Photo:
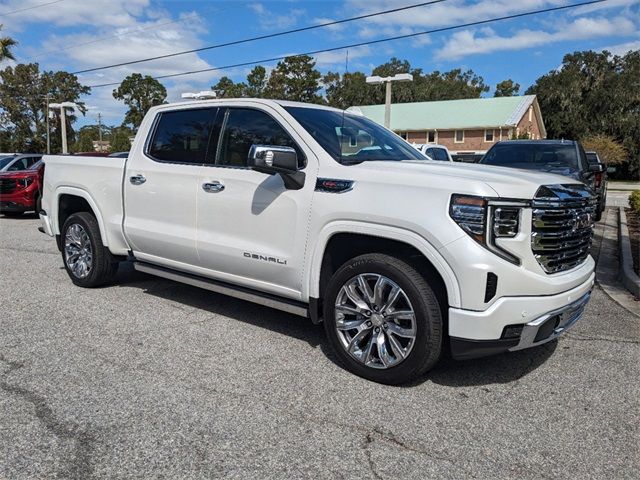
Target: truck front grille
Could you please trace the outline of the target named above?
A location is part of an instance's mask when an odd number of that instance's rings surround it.
[[[540,187],[532,205],[532,231],[531,242],[533,254],[545,272],[550,274],[565,271],[580,265],[588,257],[593,234],[593,220],[595,215],[597,199],[585,185],[556,185]]]
[[[0,193],[10,193],[14,191],[16,187],[16,184],[15,180],[11,179],[0,179]]]

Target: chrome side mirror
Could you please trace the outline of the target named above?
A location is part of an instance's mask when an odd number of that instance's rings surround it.
[[[298,160],[296,151],[291,147],[283,146],[259,145],[253,144],[248,155],[248,165],[253,170],[271,175],[278,174],[282,177],[286,188],[296,190],[301,189],[304,185],[305,176],[304,172],[299,171]]]

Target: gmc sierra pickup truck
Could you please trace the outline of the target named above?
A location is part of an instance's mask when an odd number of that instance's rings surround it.
[[[533,347],[556,338],[580,318],[594,283],[594,260],[589,256],[595,200],[589,188],[575,180],[550,174],[497,167],[431,161],[392,132],[359,115],[322,106],[272,100],[240,99],[195,101],[151,108],[143,121],[127,158],[46,156],[41,218],[44,233],[55,237],[70,279],[79,287],[94,287],[113,281],[119,262],[130,260],[139,271],[262,304],[323,323],[329,341],[346,367],[357,375],[390,385],[410,381],[430,369],[446,349],[460,359]]]

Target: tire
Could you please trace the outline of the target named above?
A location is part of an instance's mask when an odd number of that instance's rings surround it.
[[[338,269],[329,281],[323,303],[325,332],[337,356],[348,370],[362,377],[376,382],[393,385],[407,383],[421,376],[435,365],[441,355],[443,336],[443,322],[439,301],[423,276],[403,260],[385,254],[365,254],[352,259]],[[375,300],[378,281],[382,278],[381,296],[387,300],[393,297],[392,292],[397,288],[401,289],[390,308],[380,307],[387,302],[369,302],[372,293]],[[352,301],[347,291],[358,294],[364,299],[368,309],[362,312],[362,308],[351,308],[359,304]],[[413,341],[395,333],[405,334],[414,333]],[[369,293],[364,293],[363,280],[368,284]],[[394,317],[410,310],[413,314],[400,317]],[[346,329],[353,325],[358,325],[351,330]],[[348,351],[351,345],[356,351]],[[370,335],[364,331],[369,329]],[[355,339],[360,334],[360,340]]]
[[[79,212],[68,217],[63,226],[61,238],[62,250],[62,256],[66,271],[73,283],[78,286],[88,288],[98,287],[111,282],[116,274],[119,264],[113,258],[107,248],[103,245],[98,224],[94,216],[87,212]],[[81,261],[74,261],[75,252],[83,259],[89,268],[82,268]]]

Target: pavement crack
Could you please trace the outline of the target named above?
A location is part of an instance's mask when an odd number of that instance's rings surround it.
[[[374,441],[374,437],[372,433],[368,432],[365,437],[365,441],[363,445],[363,449],[368,463],[369,469],[371,473],[376,480],[381,480],[384,478],[378,473],[374,460],[373,462],[372,453],[369,447]]]
[[[0,389],[6,392],[20,397],[27,402],[33,405],[36,418],[40,421],[47,430],[60,439],[73,441],[75,445],[73,456],[66,461],[66,469],[58,474],[58,478],[63,478],[83,480],[91,478],[94,472],[93,461],[95,438],[92,433],[71,422],[66,422],[58,419],[44,397],[30,390],[7,382],[6,377],[24,367],[24,362],[7,360],[4,355],[0,353],[0,362],[4,363],[10,367],[0,375]]]

